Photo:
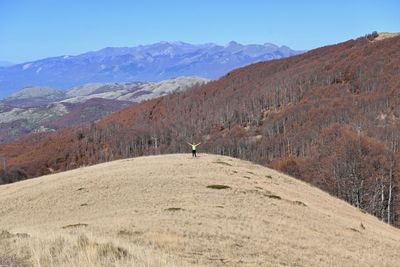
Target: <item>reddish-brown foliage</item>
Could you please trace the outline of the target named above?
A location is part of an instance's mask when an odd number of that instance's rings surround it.
[[[47,173],[120,158],[159,153],[169,153],[189,151],[186,141],[202,141],[201,151],[238,157],[275,167],[310,182],[390,223],[400,225],[399,185],[400,99],[400,36],[375,42],[369,36],[317,49],[304,54],[286,59],[254,64],[231,72],[217,81],[212,82],[196,90],[173,94],[130,107],[113,114],[92,125],[51,134],[33,136],[15,143],[1,146],[0,154],[6,155],[8,166],[16,168],[28,178]]]

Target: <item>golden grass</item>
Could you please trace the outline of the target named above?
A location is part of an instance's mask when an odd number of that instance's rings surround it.
[[[105,239],[99,242],[93,237],[89,238],[84,234],[76,232],[75,235],[64,235],[66,234],[55,235],[49,234],[45,237],[43,233],[32,238],[21,239],[15,238],[0,240],[1,249],[3,256],[12,259],[14,264],[18,266],[64,266],[66,267],[75,266],[161,266],[176,265],[176,263],[167,257],[159,253],[155,254],[151,251],[133,244],[121,244]]]
[[[42,177],[13,184],[0,186],[0,230],[9,231],[0,235],[0,259],[11,259],[20,264],[39,266],[190,266],[219,265],[240,266],[399,266],[400,230],[385,224],[373,217],[307,184],[267,168],[244,161],[220,156],[203,154],[193,160],[189,154],[174,154],[121,160]],[[210,185],[222,185],[231,187],[220,190],[206,187]]]
[[[379,34],[378,32],[378,37],[374,39],[374,41],[378,41],[383,40],[388,38],[392,38],[400,35],[400,33],[395,32],[397,33],[384,32],[380,32]]]

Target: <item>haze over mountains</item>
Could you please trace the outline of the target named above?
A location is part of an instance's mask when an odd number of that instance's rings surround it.
[[[391,224],[400,226],[400,194],[397,189],[400,185],[400,141],[399,54],[400,36],[384,38],[375,33],[357,39],[317,49],[285,59],[254,64],[233,71],[216,81],[212,81],[197,89],[169,95],[132,106],[112,114],[91,125],[57,132],[36,135],[10,144],[0,145],[0,155],[6,155],[7,169],[0,174],[5,183],[45,174],[116,159],[158,153],[174,153],[187,151],[186,141],[201,142],[203,151],[243,158],[279,169],[311,183]]]
[[[195,87],[209,81],[199,77],[180,77],[158,83],[147,81],[152,80],[156,81],[185,74],[195,74],[206,77],[215,78],[239,66],[259,61],[284,57],[299,53],[284,46],[280,47],[272,44],[256,45],[242,45],[233,41],[224,47],[212,43],[199,45],[194,45],[181,42],[160,42],[155,44],[128,48],[107,48],[94,52],[90,52],[76,56],[62,56],[0,68],[0,96],[13,93],[0,102],[0,142],[8,142],[30,133],[35,132],[51,131],[97,120],[105,115],[123,108],[130,104],[161,96],[174,91],[179,91],[191,87]]]
[[[8,61],[0,60],[0,67],[5,67],[13,65],[16,65]]]
[[[29,86],[42,86],[66,89],[88,83],[130,82],[135,81],[159,81],[174,78],[180,76],[198,76],[211,79],[215,79],[225,74],[232,69],[256,62],[266,60],[277,59],[294,55],[300,53],[285,46],[278,46],[268,43],[261,45],[243,45],[235,42],[231,42],[224,46],[211,43],[197,45],[181,42],[161,42],[149,45],[142,45],[134,47],[108,48],[75,56],[63,56],[48,58],[7,67],[0,67],[0,98],[9,95],[16,90]]]

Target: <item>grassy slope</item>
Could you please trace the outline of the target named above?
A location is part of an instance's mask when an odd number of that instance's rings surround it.
[[[302,266],[396,266],[399,260],[400,231],[357,209],[307,184],[267,168],[234,158],[202,154],[196,159],[192,159],[188,153],[121,160],[42,177],[13,184],[0,186],[0,230],[8,230],[0,234],[0,258],[16,256],[16,261],[45,266],[94,265],[98,266],[131,265],[133,261],[137,266],[188,265],[230,265],[251,266],[259,264]],[[207,185],[226,185],[231,188],[216,190]],[[16,233],[28,233],[29,237],[20,236]]]

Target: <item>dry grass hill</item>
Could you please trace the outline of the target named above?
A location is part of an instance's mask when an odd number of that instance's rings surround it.
[[[400,259],[400,230],[390,226],[338,199],[312,186],[270,169],[249,162],[222,156],[203,154],[193,160],[189,154],[174,154],[120,160],[0,186],[0,265],[31,266],[224,266],[398,266]]]
[[[8,144],[0,144],[0,184],[7,183],[61,171],[118,159],[150,155],[157,153],[165,154],[186,152],[185,140],[202,142],[202,151],[244,159],[279,170],[314,185],[395,226],[400,227],[400,144],[400,36],[376,41],[379,37],[392,35],[373,33],[356,39],[312,50],[306,53],[285,59],[261,62],[231,71],[219,80],[210,82],[196,89],[172,94],[135,105],[114,113],[93,124],[51,133],[38,133]],[[88,114],[82,109],[64,122],[76,122],[75,115]]]

